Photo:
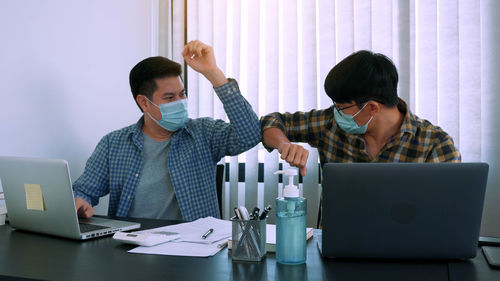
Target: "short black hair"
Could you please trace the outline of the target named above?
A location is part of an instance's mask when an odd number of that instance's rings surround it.
[[[332,68],[326,77],[324,86],[326,94],[336,103],[347,103],[354,102],[359,105],[371,100],[379,102],[389,107],[395,107],[398,103],[397,89],[398,77],[397,70],[392,60],[382,54],[365,50],[361,50],[350,55],[344,59]]]
[[[136,99],[139,94],[144,95],[151,100],[154,92],[158,88],[155,79],[178,76],[182,75],[182,69],[180,64],[161,56],[156,56],[144,59],[135,65],[130,72],[129,81],[134,100],[137,103]],[[140,106],[137,104],[141,110]]]

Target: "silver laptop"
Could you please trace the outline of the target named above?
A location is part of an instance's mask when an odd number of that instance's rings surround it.
[[[0,178],[4,192],[10,225],[15,228],[74,239],[88,239],[105,235],[109,235],[115,232],[140,228],[139,223],[93,217],[89,219],[78,219],[75,206],[68,164],[65,160],[55,159],[28,158],[0,156]]]
[[[479,233],[488,173],[488,164],[484,163],[328,163],[323,166],[323,201],[322,235],[318,239],[318,246],[323,257],[340,258],[362,258],[455,259],[472,258],[477,254]]]

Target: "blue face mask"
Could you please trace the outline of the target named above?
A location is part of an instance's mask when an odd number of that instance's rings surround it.
[[[156,121],[157,124],[165,129],[165,130],[173,132],[183,127],[188,118],[187,105],[187,99],[182,99],[175,101],[167,103],[162,104],[158,106],[148,99],[149,102],[159,108],[162,116],[161,120],[157,120],[153,118],[151,114],[147,113],[152,120]]]
[[[355,122],[354,117],[358,115],[366,106],[369,103],[366,103],[357,113],[353,115],[345,114],[340,110],[334,108],[334,117],[337,124],[341,129],[348,133],[353,134],[363,134],[366,132],[368,125],[371,121],[373,117],[373,115],[370,119],[365,125],[361,126],[360,126]]]

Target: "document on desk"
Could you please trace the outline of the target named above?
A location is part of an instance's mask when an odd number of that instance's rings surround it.
[[[210,217],[206,217],[190,222],[173,225],[140,231],[144,233],[151,232],[176,232],[180,234],[180,238],[176,240],[150,247],[139,246],[129,251],[129,253],[154,254],[161,255],[189,256],[196,257],[208,257],[214,255],[224,248],[232,234],[232,225],[230,221],[223,220]],[[205,238],[201,238],[210,229],[214,230]]]

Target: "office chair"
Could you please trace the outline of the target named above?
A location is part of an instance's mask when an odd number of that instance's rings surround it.
[[[221,219],[223,218],[222,211],[222,201],[224,182],[224,175],[225,165],[223,164],[218,164],[216,168],[216,184],[217,196],[219,208],[220,217]]]

